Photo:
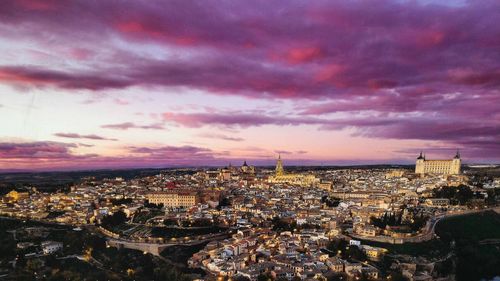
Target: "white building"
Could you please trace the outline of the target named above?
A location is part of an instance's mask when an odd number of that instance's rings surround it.
[[[63,244],[62,242],[50,241],[45,241],[41,243],[41,246],[42,250],[45,255],[52,254],[63,249]]]

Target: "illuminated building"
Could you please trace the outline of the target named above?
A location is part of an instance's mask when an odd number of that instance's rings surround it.
[[[283,176],[284,174],[284,170],[281,158],[281,156],[279,155],[276,166],[275,172],[276,176]]]
[[[454,158],[450,160],[428,160],[423,156],[421,152],[416,162],[415,173],[420,174],[440,174],[449,175],[460,174],[461,160],[458,150]]]
[[[159,192],[150,192],[147,196],[149,203],[158,204],[162,204],[166,207],[190,207],[196,205],[197,201],[197,196],[196,192],[188,191],[161,191]]]
[[[254,174],[255,172],[255,167],[253,166],[249,166],[246,162],[245,160],[244,162],[240,169],[241,171],[241,173],[246,174]]]
[[[275,175],[268,178],[269,183],[280,184],[290,184],[304,186],[309,186],[317,184],[320,181],[314,175],[292,174],[286,174],[284,170],[282,160],[280,155],[277,160],[275,171]]]

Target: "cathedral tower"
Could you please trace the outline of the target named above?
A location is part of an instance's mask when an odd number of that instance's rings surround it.
[[[276,176],[280,176],[284,175],[284,170],[281,158],[281,156],[279,155],[276,166],[275,170]]]

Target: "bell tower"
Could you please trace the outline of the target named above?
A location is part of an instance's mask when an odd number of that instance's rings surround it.
[[[279,153],[279,157],[278,157],[276,166],[275,171],[276,176],[280,176],[284,175],[284,170],[280,154]]]

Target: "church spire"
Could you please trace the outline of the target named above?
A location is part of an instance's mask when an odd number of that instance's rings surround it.
[[[454,158],[456,159],[460,159],[460,154],[459,149],[457,149],[456,154]]]
[[[280,154],[279,155],[279,156],[277,160],[276,168],[275,170],[276,176],[280,176],[284,174],[284,170]]]

